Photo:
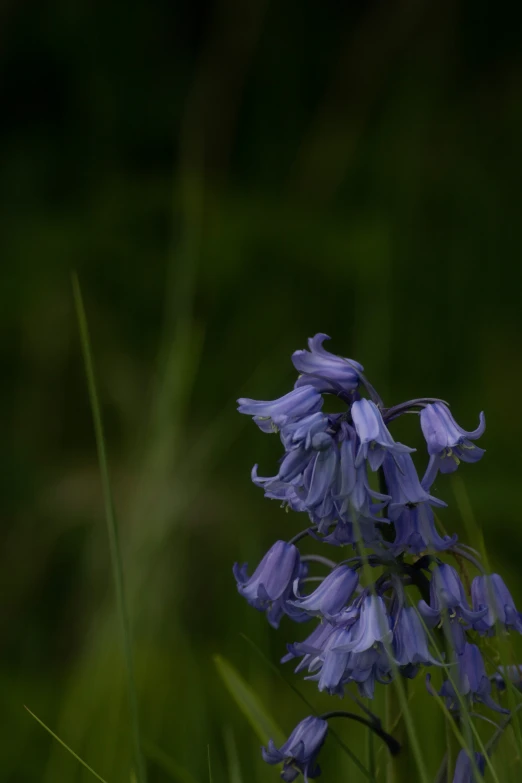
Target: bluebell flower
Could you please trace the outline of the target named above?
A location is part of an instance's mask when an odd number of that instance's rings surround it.
[[[511,665],[509,666],[499,666],[496,672],[490,676],[490,681],[496,685],[498,691],[505,691],[507,687],[506,683],[507,679],[513,686],[519,690],[522,690],[522,665]]]
[[[301,446],[308,450],[311,446],[311,440],[314,435],[319,432],[325,432],[330,426],[331,422],[329,417],[320,412],[316,412],[309,415],[287,422],[283,427],[281,431],[281,439],[286,451],[290,451]]]
[[[370,487],[366,466],[363,462],[356,466],[357,437],[354,428],[343,422],[340,428],[338,436],[340,440],[339,449],[339,466],[336,483],[333,488],[332,495],[336,513],[336,518],[342,523],[348,524],[356,522],[363,524],[372,520],[381,523],[390,521],[386,518],[378,515],[390,499],[389,495],[378,492]]]
[[[314,413],[320,410],[323,404],[323,397],[310,385],[302,385],[277,400],[271,401],[258,401],[247,398],[238,399],[238,412],[253,416],[254,421],[262,431],[269,433],[278,430],[286,424]]]
[[[318,650],[315,657],[311,655],[307,660],[308,670],[313,673],[305,679],[317,681],[319,691],[325,691],[332,695],[342,696],[346,685],[353,681],[357,684],[360,694],[365,697],[372,698],[376,681],[385,685],[391,680],[392,666],[390,659],[382,643],[377,643],[362,652],[353,652],[345,649],[345,642],[350,644],[350,635],[348,630],[341,628],[336,628],[323,642],[322,649]]]
[[[323,347],[323,342],[330,338],[325,334],[318,333],[307,341],[310,351],[304,350],[295,351],[292,356],[292,361],[295,367],[301,375],[296,382],[295,387],[299,388],[305,385],[312,385],[318,392],[351,395],[358,387],[360,376],[364,368],[358,362],[332,354]]]
[[[299,577],[301,565],[299,552],[294,545],[283,541],[277,541],[265,555],[251,577],[248,576],[247,564],[240,565],[235,563],[233,570],[237,582],[238,592],[255,608],[259,611],[267,611],[268,620],[274,627],[278,626],[283,611],[291,616],[298,616],[294,606],[288,603],[289,599],[294,597],[293,588],[294,582]]]
[[[359,446],[355,464],[356,468],[362,464],[363,460],[367,460],[372,470],[376,471],[381,467],[386,453],[394,455],[413,452],[415,450],[393,440],[383,420],[381,413],[375,403],[364,398],[353,403],[351,413],[354,424],[359,440]]]
[[[405,509],[424,503],[434,506],[443,507],[447,505],[445,502],[430,495],[421,485],[411,456],[406,453],[393,455],[386,453],[383,463],[383,467],[388,491],[392,498],[388,508],[389,519],[395,520]]]
[[[441,402],[426,405],[420,413],[421,427],[426,440],[430,459],[427,470],[422,482],[424,487],[430,487],[439,471],[443,473],[450,473],[456,470],[461,461],[473,463],[477,461],[484,455],[484,450],[476,446],[472,441],[478,439],[485,432],[485,417],[481,411],[479,426],[473,431],[467,432],[456,423],[448,407]]]
[[[453,783],[478,783],[478,780],[473,768],[468,752],[462,748],[458,755],[453,779]],[[485,772],[485,758],[480,752],[474,752],[475,765],[482,777]]]
[[[393,634],[390,619],[383,598],[377,595],[370,594],[365,596],[359,606],[357,619],[353,622],[353,609],[349,609],[337,616],[336,621],[339,625],[346,624],[346,618],[350,619],[350,627],[344,640],[336,645],[334,649],[350,652],[358,653],[366,651],[379,642],[386,644],[391,643]]]
[[[482,618],[485,614],[486,610],[473,611],[469,606],[464,588],[456,570],[448,564],[440,564],[433,569],[430,587],[430,606],[426,604],[424,600],[419,601],[418,609],[428,627],[435,627],[442,619],[443,612],[447,612],[452,622],[450,629],[455,631],[452,637],[458,653],[461,652],[464,641],[464,636],[462,632],[457,630],[459,621],[469,626]],[[453,630],[453,622],[457,624]]]
[[[395,525],[396,536],[392,549],[395,553],[406,551],[417,554],[427,549],[442,551],[455,544],[456,537],[440,536],[436,529],[432,506],[444,507],[446,503],[430,495],[421,485],[411,456],[406,453],[393,455],[387,452],[383,462],[383,466],[387,487],[392,499],[386,512]]]
[[[298,512],[306,511],[307,509],[301,494],[299,494],[301,477],[299,476],[295,479],[289,482],[285,482],[276,477],[260,477],[257,472],[258,466],[254,465],[251,474],[252,480],[255,485],[260,487],[264,490],[265,498],[280,500],[283,506]]]
[[[337,522],[332,532],[322,537],[321,540],[333,546],[341,546],[352,545],[361,541],[367,546],[379,551],[383,548],[383,538],[382,534],[378,529],[374,520],[370,519],[359,518],[358,523],[339,521]],[[387,522],[389,520],[381,520]]]
[[[508,713],[509,711],[502,708],[491,698],[491,683],[486,673],[483,658],[477,646],[466,641],[463,651],[455,657],[457,671],[453,675],[453,682],[449,680],[445,681],[439,693],[445,699],[448,709],[456,711],[460,709],[460,703],[455,691],[454,682],[460,694],[471,704],[475,702],[481,703],[497,712]]]
[[[437,664],[439,663],[430,653],[428,649],[428,637],[415,608],[404,606],[399,612],[397,619],[393,628],[393,654],[398,665],[403,666],[414,665],[412,666]]]
[[[360,653],[347,652],[337,649],[329,649],[324,654],[320,672],[316,675],[306,679],[318,680],[318,691],[325,691],[332,695],[343,696],[345,687],[351,683],[355,683],[361,696],[365,698],[373,698],[375,683],[388,684],[392,679],[393,668],[390,658],[382,644],[378,644]]]
[[[281,660],[282,664],[291,660],[302,656],[301,660],[294,671],[298,672],[310,666],[311,664],[324,649],[329,639],[332,635],[337,630],[334,625],[328,622],[321,621],[307,638],[302,642],[296,642],[291,644],[287,644],[287,653]]]
[[[441,552],[453,546],[457,540],[457,536],[441,536],[436,529],[434,514],[432,508],[426,503],[421,503],[415,506],[404,508],[394,521],[395,537],[391,550],[395,553],[406,552],[414,554],[419,554],[426,550]]]
[[[310,595],[302,597],[298,595],[298,584],[294,584],[294,591],[298,598],[290,603],[310,615],[326,616],[338,614],[347,603],[353,594],[358,584],[358,574],[346,565],[339,565],[328,574],[320,584]]]
[[[501,628],[509,630],[514,629],[522,634],[522,616],[517,610],[512,597],[502,578],[497,574],[476,576],[473,580],[471,587],[471,593],[473,606],[476,611],[487,609],[485,614],[473,623],[473,628],[482,634],[493,634],[497,623]]]
[[[262,748],[263,760],[272,765],[283,763],[283,769],[280,776],[286,783],[290,783],[298,777],[299,773],[303,774],[305,783],[310,779],[317,778],[320,774],[320,768],[316,760],[326,738],[328,730],[328,722],[322,719],[314,716],[309,716],[299,723],[293,731],[287,741],[278,749],[273,741],[269,739],[268,748]]]

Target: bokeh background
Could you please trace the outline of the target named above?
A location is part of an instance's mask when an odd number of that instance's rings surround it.
[[[357,359],[389,404],[422,394],[447,398],[463,427],[475,428],[480,410],[487,411],[486,458],[461,472],[473,511],[483,528],[490,558],[522,599],[520,499],[522,363],[521,265],[522,5],[474,0],[339,2],[335,0],[198,0],[123,2],[4,0],[0,10],[0,201],[0,335],[2,378],[0,689],[4,715],[0,743],[0,777],[18,783],[91,780],[90,776],[22,709],[25,703],[110,782],[130,780],[130,740],[121,648],[94,437],[71,289],[71,270],[78,271],[92,335],[131,608],[141,715],[151,781],[207,781],[207,747],[214,781],[271,781],[278,775],[259,761],[259,741],[217,675],[212,656],[223,655],[242,675],[286,732],[308,711],[239,634],[245,633],[271,661],[277,661],[287,641],[304,634],[287,623],[276,633],[237,596],[230,569],[234,560],[256,562],[275,538],[291,536],[307,523],[270,502],[249,482],[251,465],[269,475],[279,452],[277,438],[266,437],[234,411],[236,396],[271,398],[286,392],[294,381],[289,355],[318,330],[332,335],[332,350]],[[441,759],[433,740],[443,720],[423,709],[418,719],[430,732],[425,755],[432,770]],[[450,482],[436,489],[451,505],[442,515],[446,528],[465,534]],[[333,743],[323,763],[326,781],[351,768]],[[422,446],[415,420],[407,420],[395,432],[412,445]],[[318,706],[329,703],[287,671],[288,677]],[[360,743],[362,735],[346,727],[344,737]]]

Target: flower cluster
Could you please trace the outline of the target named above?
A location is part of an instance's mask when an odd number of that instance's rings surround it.
[[[252,481],[288,509],[308,515],[309,527],[286,540],[278,540],[268,551],[250,577],[247,564],[233,568],[239,592],[255,608],[266,613],[271,626],[277,627],[284,615],[297,622],[316,622],[306,639],[289,644],[282,662],[297,661],[296,672],[306,672],[307,679],[315,681],[319,690],[340,696],[354,687],[362,697],[373,698],[376,683],[387,684],[398,677],[414,678],[424,667],[434,667],[445,679],[439,692],[449,709],[458,711],[477,702],[501,712],[507,712],[492,698],[492,681],[502,691],[503,671],[489,677],[477,641],[500,630],[522,630],[522,617],[499,574],[487,575],[472,551],[438,529],[434,510],[447,505],[431,493],[437,475],[454,472],[462,462],[478,462],[485,452],[474,443],[486,429],[482,412],[477,429],[467,432],[456,423],[446,402],[435,398],[419,398],[387,408],[364,375],[363,367],[357,362],[331,354],[323,347],[327,336],[320,333],[309,340],[309,350],[296,351],[291,358],[299,374],[292,391],[275,401],[238,400],[240,412],[250,416],[264,433],[278,433],[284,450],[276,475],[262,478],[254,465]],[[321,773],[316,758],[327,736],[329,716],[355,717],[352,713],[336,713],[303,719],[279,750],[271,741],[262,756],[270,764],[283,764],[282,780],[293,781],[301,772],[306,782]],[[416,450],[395,440],[388,427],[405,413],[418,413],[429,457],[421,479],[411,455]],[[350,557],[340,563],[318,554],[301,555],[297,545],[307,536],[329,547],[351,546]],[[478,753],[474,765],[464,749],[457,760],[454,781],[472,780],[472,766],[482,771],[484,759]],[[397,743],[381,729],[379,718],[356,716],[386,741],[391,752],[397,752]],[[339,412],[323,413],[324,395],[337,397]],[[464,578],[463,561],[478,572],[470,586]],[[311,567],[328,569],[322,576],[310,576]],[[456,567],[440,559],[452,556]]]

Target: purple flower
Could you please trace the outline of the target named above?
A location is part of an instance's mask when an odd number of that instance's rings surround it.
[[[391,502],[388,506],[388,515],[395,523],[396,536],[392,549],[396,553],[407,551],[417,554],[426,549],[441,551],[455,544],[456,537],[440,536],[437,531],[431,506],[446,506],[444,502],[430,495],[421,485],[413,462],[409,454],[393,454],[387,453],[384,458],[383,467]]]
[[[340,565],[334,569],[310,595],[302,597],[298,595],[298,584],[294,584],[294,591],[298,599],[290,602],[296,607],[304,611],[309,615],[329,616],[338,614],[347,603],[353,594],[358,584],[358,574],[346,565]]]
[[[312,414],[320,410],[323,404],[323,399],[317,391],[310,385],[302,385],[277,400],[271,401],[258,401],[247,398],[238,399],[238,412],[253,416],[253,419],[262,431],[269,433],[281,429],[285,424]]]
[[[491,683],[486,673],[483,658],[477,646],[466,642],[463,651],[456,656],[457,671],[454,680],[460,694],[471,703],[478,702],[498,712],[505,713],[510,712],[502,708],[491,698]],[[447,679],[443,684],[439,694],[445,698],[448,709],[458,710],[460,706],[453,682]]]
[[[382,418],[381,413],[375,403],[366,399],[362,399],[353,403],[351,412],[354,424],[360,443],[355,463],[356,467],[362,464],[363,460],[367,460],[373,472],[378,470],[382,464],[386,453],[395,454],[411,453],[415,450],[393,440]]]
[[[496,624],[507,630],[514,629],[522,634],[522,616],[517,610],[512,597],[502,578],[497,574],[476,576],[473,580],[471,587],[472,604],[476,611],[487,610],[485,614],[473,624],[474,629],[483,634],[493,635]]]
[[[305,783],[310,779],[317,778],[320,774],[320,768],[316,761],[317,756],[323,745],[328,731],[328,722],[318,717],[310,716],[299,723],[293,731],[287,741],[278,749],[273,741],[269,739],[268,748],[262,748],[263,760],[272,765],[283,763],[281,777],[286,783],[290,783],[296,779],[301,771],[303,775]]]
[[[511,665],[507,667],[503,666],[499,666],[497,671],[489,678],[496,686],[498,691],[502,692],[502,691],[506,690],[506,681],[509,680],[516,689],[522,690],[522,665]]]
[[[318,333],[307,341],[310,351],[304,350],[295,351],[292,356],[292,361],[295,367],[301,374],[295,385],[296,389],[310,384],[318,391],[351,396],[357,388],[363,367],[355,361],[334,355],[327,351],[323,346],[323,342],[330,338],[325,334]]]
[[[331,695],[343,696],[345,686],[352,682],[356,683],[361,696],[373,699],[375,683],[388,684],[392,678],[392,665],[389,657],[381,643],[360,653],[348,652],[333,648],[325,652],[320,673],[307,679],[317,679],[319,692],[325,690]]]
[[[421,485],[411,456],[405,453],[392,455],[388,453],[384,457],[383,467],[388,490],[392,498],[388,508],[388,513],[391,519],[395,520],[405,508],[415,506],[421,503],[427,503],[433,506],[445,507],[446,503],[430,495]]]
[[[424,620],[429,627],[435,627],[441,620],[443,611],[447,611],[451,617],[457,621],[461,620],[467,624],[472,624],[485,615],[486,610],[472,611],[469,607],[465,591],[461,581],[455,569],[447,564],[440,564],[433,570],[430,588],[430,603],[429,607],[423,599],[419,603],[419,610]]]
[[[474,771],[468,752],[462,748],[458,755],[453,779],[453,783],[479,783]],[[474,755],[475,765],[482,777],[485,772],[485,758],[480,752],[475,752]]]
[[[411,664],[415,666],[436,664],[440,663],[428,652],[428,639],[424,628],[415,608],[403,606],[400,612],[393,630],[393,651],[396,662],[402,667]]]
[[[237,582],[238,592],[255,608],[259,611],[267,611],[267,616],[271,625],[277,628],[283,611],[293,617],[298,614],[295,609],[287,600],[293,597],[293,585],[295,580],[299,578],[301,566],[299,552],[294,545],[283,541],[277,541],[265,555],[251,577],[248,576],[247,564],[240,565],[235,563],[233,570]]]
[[[427,445],[430,458],[427,470],[422,482],[423,486],[428,487],[432,484],[439,470],[443,473],[450,473],[456,470],[461,461],[468,462],[476,462],[483,456],[484,450],[476,446],[472,441],[481,437],[485,430],[485,420],[484,413],[480,412],[480,423],[476,430],[468,432],[461,428],[455,421],[446,405],[441,402],[426,405],[420,414],[421,426]]]
[[[320,622],[311,634],[302,642],[297,642],[287,645],[288,653],[280,660],[283,664],[295,658],[303,656],[295,671],[298,672],[309,667],[314,659],[323,651],[328,640],[337,629],[331,623],[325,622]]]
[[[366,595],[361,604],[356,621],[351,625],[344,640],[333,648],[340,651],[359,653],[367,650],[379,642],[386,644],[391,642],[393,634],[390,625],[390,621],[384,601],[379,595]],[[353,610],[349,609],[344,613],[339,614],[336,620],[339,624],[343,624],[343,618],[349,617],[352,623]]]
[[[436,529],[434,516],[432,508],[425,502],[412,507],[405,507],[394,522],[395,531],[396,535],[392,546],[391,551],[397,554],[405,551],[414,554],[418,554],[426,550],[443,551],[454,545],[457,539],[456,535],[452,536],[441,536]]]

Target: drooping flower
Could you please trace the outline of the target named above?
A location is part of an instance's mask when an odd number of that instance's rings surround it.
[[[483,608],[477,611],[471,610],[469,606],[464,588],[456,570],[450,565],[442,563],[434,568],[430,585],[430,605],[428,606],[424,600],[419,601],[418,609],[428,627],[435,627],[442,619],[443,612],[447,611],[451,624],[455,622],[458,628],[459,620],[470,626],[482,618],[487,611]],[[454,634],[452,638],[457,647],[457,652],[462,652],[462,646],[464,642],[463,634]]]
[[[328,622],[321,621],[307,638],[302,642],[298,642],[287,644],[287,654],[281,659],[281,663],[285,663],[295,658],[303,656],[295,670],[296,673],[308,667],[317,656],[324,648],[331,635],[337,630],[334,625]]]
[[[412,507],[406,507],[394,521],[395,537],[392,547],[393,553],[408,552],[414,554],[419,554],[427,549],[439,552],[446,550],[455,544],[457,539],[456,535],[452,536],[441,536],[436,529],[434,514],[431,506],[427,503],[421,503]]]
[[[293,731],[287,741],[278,749],[273,741],[269,739],[268,748],[262,748],[263,760],[272,765],[283,763],[283,769],[280,777],[287,783],[291,783],[298,777],[299,773],[303,774],[305,783],[310,779],[316,779],[320,774],[320,768],[316,760],[326,738],[328,730],[328,722],[322,719],[314,716],[309,716],[299,723]]]
[[[468,752],[462,748],[458,755],[453,779],[453,783],[478,783],[479,779],[475,773]],[[474,752],[475,765],[481,776],[483,776],[485,772],[485,758],[480,752]]]
[[[294,584],[294,591],[298,598],[290,603],[312,616],[316,615],[326,617],[338,614],[347,603],[353,594],[358,583],[358,574],[346,565],[340,565],[331,571],[314,591],[310,595],[302,597],[298,595],[298,584]]]
[[[430,495],[421,485],[411,456],[406,453],[392,455],[387,452],[383,462],[383,466],[387,487],[391,497],[387,512],[389,517],[395,524],[396,537],[391,550],[397,553],[405,551],[417,554],[427,549],[442,551],[455,544],[456,537],[440,536],[436,529],[432,506],[444,507],[446,503]]]
[[[407,453],[391,455],[387,452],[383,462],[383,466],[387,487],[392,499],[388,508],[388,514],[392,520],[396,520],[404,509],[413,507],[421,503],[427,503],[433,506],[443,507],[447,505],[445,502],[430,495],[421,485],[411,456]]]
[[[336,644],[335,650],[357,653],[363,652],[369,649],[379,642],[386,644],[391,642],[393,634],[390,621],[383,598],[377,595],[370,594],[365,596],[360,606],[357,619],[353,623],[353,610],[349,609],[344,613],[340,613],[335,621],[340,625],[346,624],[345,618],[349,616],[350,627],[345,638],[342,643]]]
[[[307,385],[312,385],[318,392],[338,394],[351,396],[358,386],[361,372],[365,369],[358,362],[332,354],[323,347],[323,341],[330,339],[326,334],[319,333],[308,340],[309,350],[300,350],[293,352],[292,361],[295,367],[301,374],[294,387],[298,388]]]
[[[522,616],[517,610],[512,597],[502,578],[497,574],[475,576],[471,586],[472,605],[476,611],[487,609],[485,614],[473,623],[473,628],[482,634],[493,635],[497,622],[501,628],[509,630],[514,629],[522,634]]]
[[[404,606],[400,611],[396,622],[393,628],[393,652],[396,662],[401,666],[434,665],[440,663],[429,653],[427,635],[415,608]]]
[[[456,470],[461,461],[472,463],[478,461],[484,455],[484,450],[476,446],[472,441],[478,439],[485,432],[485,417],[481,411],[479,426],[473,431],[467,432],[456,423],[448,407],[442,402],[425,405],[420,415],[421,427],[427,443],[430,460],[422,484],[427,488],[431,486],[438,472],[445,473],[450,473]]]
[[[497,670],[490,678],[491,682],[495,684],[499,692],[505,691],[507,687],[506,682],[509,681],[513,686],[519,690],[522,690],[522,665],[511,665],[509,666],[499,666]]]
[[[359,446],[355,463],[356,468],[367,460],[372,470],[376,471],[381,467],[386,453],[395,454],[411,453],[415,450],[393,440],[391,435],[383,420],[381,413],[375,403],[364,398],[353,403],[351,412],[354,424],[359,440]]]
[[[251,415],[254,421],[262,431],[269,433],[278,430],[286,424],[314,413],[320,410],[323,404],[323,397],[310,385],[302,385],[277,400],[271,401],[259,401],[247,398],[238,399],[238,411],[244,414]]]
[[[455,685],[461,695],[471,704],[475,702],[481,703],[497,712],[508,713],[509,711],[502,708],[491,698],[491,683],[486,673],[483,659],[478,647],[474,644],[466,642],[463,651],[455,657],[457,672],[453,675],[453,682],[447,679],[443,684],[439,694],[445,698],[448,709],[456,711],[460,709],[460,703],[455,690]]]
[[[277,628],[283,612],[296,618],[300,613],[287,601],[294,597],[293,588],[295,580],[299,578],[301,565],[299,552],[294,545],[283,541],[277,541],[265,555],[251,577],[248,576],[247,564],[240,565],[236,563],[233,570],[237,582],[238,592],[255,608],[259,611],[267,611],[268,621]]]

